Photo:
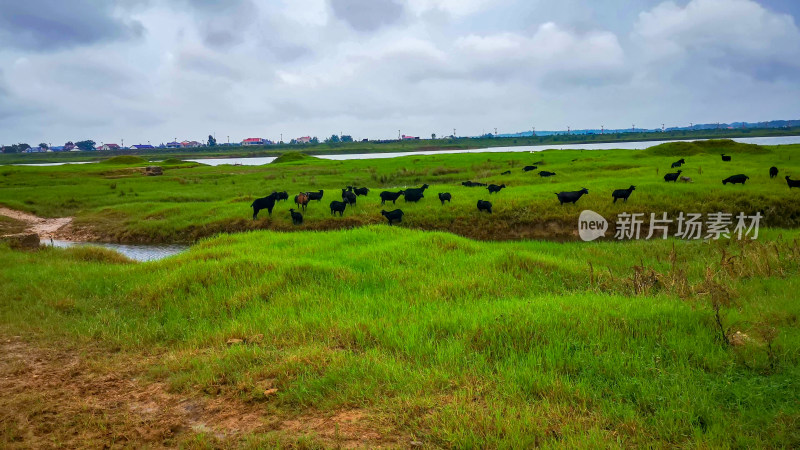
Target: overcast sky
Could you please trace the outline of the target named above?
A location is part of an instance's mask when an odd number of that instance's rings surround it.
[[[425,0],[0,0],[0,144],[45,142],[60,146],[67,140],[93,139],[99,143],[164,143],[174,138],[200,140],[214,132],[220,142],[256,137],[287,140],[306,135],[323,137],[342,132],[357,138],[392,138],[399,133],[428,137],[432,134],[476,135],[497,128],[500,133],[537,129],[653,127],[705,122],[800,118],[800,1],[789,0]]]

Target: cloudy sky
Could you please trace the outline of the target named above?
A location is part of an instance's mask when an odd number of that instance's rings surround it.
[[[289,138],[307,135],[323,137],[342,132],[358,138],[390,138],[402,133],[429,137],[431,133],[473,135],[496,128],[502,133],[536,129],[646,127],[706,122],[800,118],[800,1],[788,0],[255,0],[0,0],[0,144],[20,142],[62,144],[67,140],[158,144],[175,138],[201,140],[213,132],[221,142],[249,137]]]

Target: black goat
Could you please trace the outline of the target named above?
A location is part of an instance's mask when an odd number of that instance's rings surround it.
[[[423,192],[406,190],[404,193],[404,201],[409,202],[417,202],[423,198],[424,198],[424,194],[422,193]]]
[[[383,205],[384,205],[386,201],[391,201],[394,205],[396,201],[404,192],[402,189],[401,191],[397,192],[384,191],[380,193],[381,203]]]
[[[314,200],[319,201],[323,198],[324,192],[323,190],[319,190],[318,192],[308,192],[307,194],[309,198],[309,200]]]
[[[557,174],[552,172],[546,171],[540,171],[539,174],[542,177],[548,177],[556,175]]]
[[[769,171],[770,178],[773,178],[778,175],[779,171],[777,167],[774,166],[770,168]]]
[[[510,175],[511,173],[511,172],[509,169],[508,171],[502,172],[501,175]]]
[[[492,184],[490,184],[487,188],[490,194],[499,192],[504,188],[506,187],[505,184],[498,185]]]
[[[668,173],[664,175],[664,178],[665,182],[676,182],[676,181],[679,177],[682,172],[682,170],[680,170],[675,173]]]
[[[290,209],[290,214],[294,225],[301,225],[303,222],[303,217],[301,213],[297,212],[296,213],[294,209]]]
[[[574,191],[557,193],[556,194],[561,205],[565,203],[571,203],[575,204],[583,195],[589,193],[586,188],[583,188],[579,191]]]
[[[445,201],[451,202],[451,194],[449,193],[438,193],[438,197],[441,202],[442,205],[444,205]]]
[[[276,201],[287,200],[288,200],[289,196],[287,192],[285,191],[281,191],[283,192],[273,192],[273,193],[275,196]]]
[[[340,218],[342,216],[344,211],[345,211],[347,204],[348,203],[336,201],[332,201],[330,204],[331,215],[335,215],[336,211],[340,214]]]
[[[410,194],[415,197],[415,194],[419,194],[420,197],[422,197],[425,190],[429,188],[429,184],[424,184],[419,188],[411,188],[407,189],[404,191],[404,195],[408,196]]]
[[[358,196],[367,196],[369,191],[369,189],[365,187],[361,188],[351,187],[353,186],[348,186],[348,191],[353,192]]]
[[[673,163],[672,162],[671,168],[678,168],[685,164],[685,160],[683,159],[681,159],[677,161]]]
[[[618,199],[622,199],[626,203],[633,190],[635,190],[635,186],[631,185],[628,189],[621,189],[613,191],[612,195],[614,204]]]
[[[387,218],[390,226],[391,226],[393,222],[401,222],[404,212],[399,209],[388,212],[384,210],[380,211],[382,215]]]
[[[722,161],[728,162],[731,161],[731,156],[730,156],[723,154],[721,155]]]
[[[739,174],[737,175],[731,176],[727,178],[722,181],[723,185],[725,185],[729,183],[734,184],[743,184],[744,186],[745,182],[749,179],[749,177],[743,174]]]
[[[790,189],[796,187],[800,188],[800,180],[792,180],[791,181],[790,176],[787,175],[785,178]]]
[[[345,189],[342,189],[342,200],[346,203],[352,206],[356,205],[357,198],[356,194],[352,192]]]
[[[535,165],[531,165],[523,167],[523,171],[526,172],[532,171],[537,169],[539,167]]]
[[[258,214],[260,210],[267,209],[270,216],[273,209],[275,205],[276,198],[276,194],[272,193],[266,197],[255,199],[251,205],[250,205],[253,209],[253,220],[256,220]]]
[[[486,211],[491,214],[492,212],[492,203],[488,201],[478,200],[477,204],[477,208],[479,212]]]
[[[462,182],[461,184],[466,187],[483,187],[487,186],[487,184],[478,182],[466,181],[467,182]]]

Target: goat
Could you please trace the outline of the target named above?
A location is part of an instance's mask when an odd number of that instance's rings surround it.
[[[671,168],[678,168],[685,164],[685,160],[683,159],[681,159],[677,161],[673,163],[672,162]]]
[[[575,204],[583,195],[589,193],[586,188],[583,188],[579,191],[574,191],[557,193],[556,194],[561,205],[565,203],[571,203]]]
[[[318,192],[307,192],[307,194],[309,198],[309,200],[315,200],[319,202],[323,198],[324,192],[323,190],[319,190]]]
[[[281,191],[283,192],[273,192],[273,193],[275,196],[276,201],[287,200],[288,200],[288,193],[285,191]]]
[[[467,182],[462,182],[461,184],[466,187],[483,187],[488,186],[484,183],[468,181],[465,181]]]
[[[381,205],[384,205],[386,201],[391,201],[394,205],[396,201],[404,192],[402,189],[401,191],[397,192],[384,191],[380,193],[381,203]]]
[[[486,211],[491,214],[492,212],[492,203],[488,201],[478,200],[477,204],[477,208],[479,212]]]
[[[352,206],[355,206],[357,200],[357,196],[353,192],[349,191],[346,189],[342,189],[342,200],[346,203]]]
[[[800,188],[800,180],[792,180],[791,181],[790,176],[787,175],[785,178],[790,189],[796,187]]]
[[[369,189],[365,187],[361,188],[351,187],[353,186],[348,186],[348,191],[354,192],[357,196],[367,196]]]
[[[344,211],[345,211],[347,204],[348,203],[336,201],[332,201],[330,204],[331,215],[335,215],[336,211],[340,214],[340,218],[342,216]]]
[[[635,191],[635,186],[631,185],[628,189],[621,189],[613,191],[612,195],[614,204],[619,199],[623,199],[623,202],[627,202],[627,200],[631,194],[634,189]]]
[[[300,193],[294,197],[294,201],[298,206],[302,208],[304,212],[306,208],[309,201],[309,197],[307,193],[302,192]]]
[[[382,215],[387,218],[390,227],[394,221],[398,222],[402,221],[403,214],[403,210],[397,209],[389,212],[382,210],[381,213]]]
[[[770,168],[769,171],[770,178],[773,178],[778,175],[779,171],[777,167],[774,166]]]
[[[552,172],[546,171],[540,171],[539,174],[542,177],[548,177],[556,175],[557,174]]]
[[[728,162],[731,161],[731,156],[730,156],[723,154],[721,155],[722,161]]]
[[[445,201],[451,202],[451,194],[449,193],[438,193],[438,197],[441,202],[442,205],[444,205]]]
[[[424,198],[424,194],[422,193],[423,192],[406,190],[404,193],[404,201],[407,202],[417,202],[423,198]]]
[[[253,209],[253,220],[256,220],[258,215],[259,211],[263,209],[267,209],[270,216],[273,209],[275,205],[276,198],[276,194],[272,193],[266,197],[255,199],[251,205],[250,205]]]
[[[510,175],[511,173],[511,172],[509,169],[508,171],[502,172],[501,175]]]
[[[487,188],[490,194],[495,193],[499,193],[502,189],[506,187],[504,183],[498,186],[499,185],[491,184]]]
[[[532,171],[537,169],[539,167],[535,165],[531,165],[523,167],[523,171],[526,172]]]
[[[734,184],[742,184],[744,185],[746,181],[750,178],[749,177],[743,174],[739,174],[737,175],[731,176],[727,178],[722,181],[723,185],[725,185],[729,183]]]
[[[682,170],[679,170],[675,173],[668,173],[664,175],[664,178],[665,182],[675,182],[678,178],[682,172]]]
[[[423,194],[425,190],[429,188],[429,184],[424,184],[419,188],[410,188],[405,190],[404,195],[408,196],[410,194],[413,196],[417,196],[414,194],[418,194],[420,198],[424,196],[421,194]]]
[[[293,209],[290,209],[290,214],[294,225],[301,225],[303,222],[303,217],[301,213],[297,212]]]

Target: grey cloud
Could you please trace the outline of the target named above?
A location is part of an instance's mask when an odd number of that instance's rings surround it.
[[[336,17],[348,23],[353,29],[364,32],[376,30],[386,25],[392,24],[400,20],[404,12],[403,6],[394,0],[330,0],[331,7]]]
[[[30,51],[51,51],[78,46],[129,39],[139,37],[144,33],[144,26],[136,21],[119,19],[113,16],[114,2],[103,0],[26,0],[20,1],[12,0],[0,2],[0,41],[7,46]]]

